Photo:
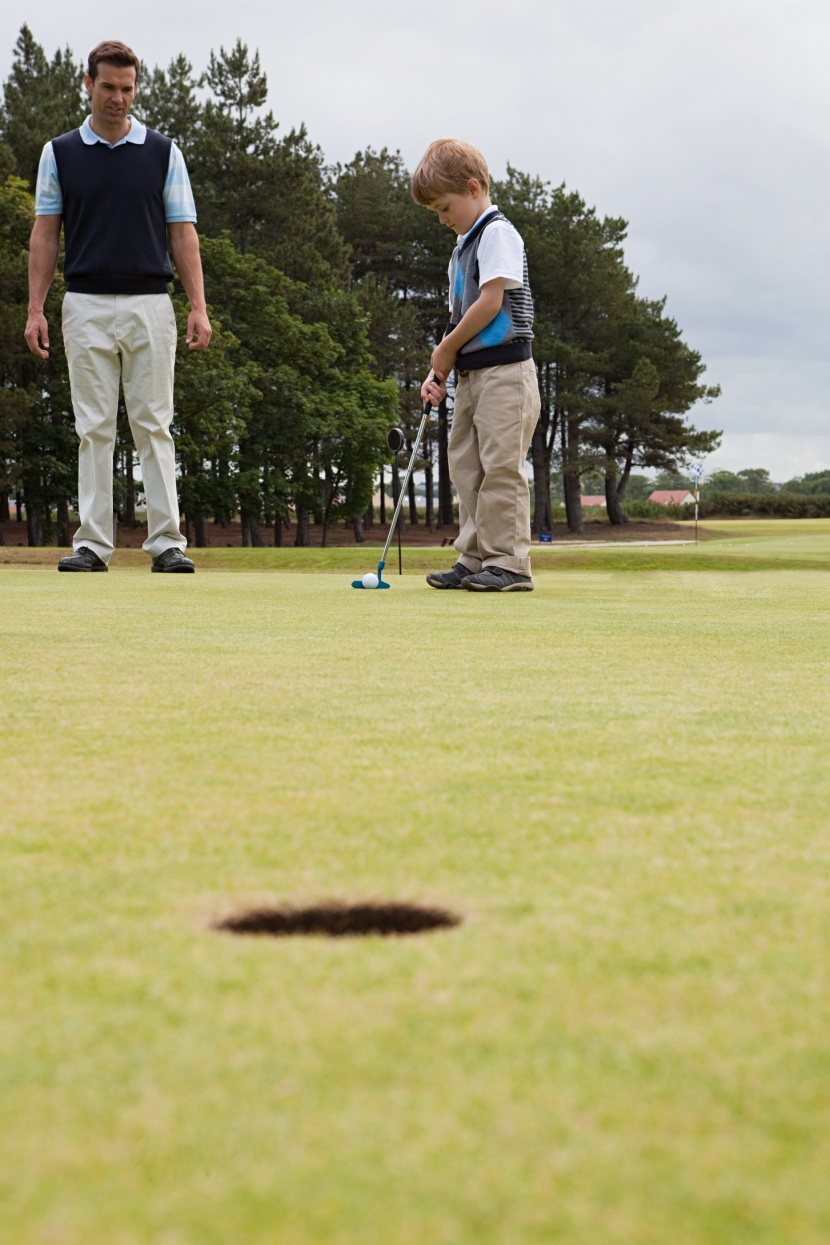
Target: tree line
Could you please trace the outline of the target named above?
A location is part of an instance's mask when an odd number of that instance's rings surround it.
[[[181,349],[177,362],[174,431],[180,470],[180,501],[189,538],[208,545],[211,526],[241,518],[244,544],[283,543],[310,544],[310,523],[321,524],[323,544],[333,521],[352,523],[358,541],[375,518],[385,519],[385,436],[391,422],[399,422],[411,444],[420,413],[420,385],[447,320],[447,265],[454,240],[409,194],[409,174],[399,153],[368,148],[348,163],[330,166],[303,127],[283,132],[268,105],[267,79],[258,54],[239,41],[197,73],[184,54],[143,74],[134,112],[173,139],[184,153],[196,195],[205,278],[214,333],[210,350],[197,356]],[[492,196],[525,238],[536,307],[534,350],[543,408],[531,449],[536,531],[552,526],[552,499],[561,485],[569,527],[581,531],[581,478],[599,475],[612,524],[626,522],[623,504],[638,467],[678,473],[689,460],[717,448],[720,433],[694,429],[686,415],[695,403],[714,400],[720,390],[703,382],[704,364],[665,309],[665,301],[642,298],[624,258],[625,220],[600,216],[578,193],[508,167]],[[22,337],[27,299],[26,268],[38,163],[43,143],[83,121],[83,66],[68,47],[49,57],[25,24],[17,41],[0,114],[0,520],[7,519],[10,492],[26,510],[29,543],[68,542],[69,508],[75,497],[76,441],[59,326],[62,279],[55,281],[45,310],[53,331],[51,357],[46,365],[29,354]],[[426,436],[418,465],[426,483],[426,520],[431,527],[454,521],[446,448],[452,413],[451,393]],[[122,409],[114,467],[118,503],[125,522],[135,522],[134,453]],[[186,299],[177,281],[171,293],[179,319],[186,318]],[[408,522],[420,522],[413,482],[409,485]],[[381,514],[371,504],[380,483]]]
[[[700,500],[715,500],[722,496],[763,495],[775,493],[806,495],[830,495],[830,470],[826,469],[780,482],[773,481],[768,470],[760,468],[747,468],[736,472],[721,470],[705,476],[699,486]],[[694,486],[688,474],[662,470],[654,477],[633,473],[628,481],[627,501],[645,501],[654,490],[688,490]],[[597,494],[602,492],[602,478],[597,472],[583,475],[583,493]],[[555,483],[552,491],[555,500],[561,502],[563,498]]]
[[[707,500],[712,500],[723,494],[739,495],[746,494],[762,495],[776,493],[810,496],[830,495],[830,470],[823,470],[795,477],[780,483],[773,483],[767,470],[761,469],[745,469],[735,473],[727,471],[717,471],[707,478],[701,488],[701,497]]]

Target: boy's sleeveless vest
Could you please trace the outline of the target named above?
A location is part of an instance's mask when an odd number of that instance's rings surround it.
[[[171,140],[148,128],[144,144],[125,143],[112,148],[100,142],[87,146],[77,129],[52,141],[63,199],[63,220],[66,252],[64,272],[69,292],[95,294],[164,294],[173,275],[168,253],[163,194],[170,156]]]
[[[472,370],[522,361],[532,357],[533,322],[534,308],[528,277],[527,254],[523,254],[523,287],[505,290],[501,309],[492,322],[460,349],[456,366],[461,370]],[[508,219],[497,210],[483,219],[467,236],[461,246],[457,246],[451,259],[450,280],[452,295],[452,328],[458,323],[469,308],[480,296],[478,256],[479,243],[486,228],[495,221]]]

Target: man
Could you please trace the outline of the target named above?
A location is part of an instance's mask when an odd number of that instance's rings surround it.
[[[139,459],[147,505],[148,533],[143,549],[151,555],[153,572],[192,573],[196,567],[183,553],[187,543],[179,529],[174,448],[171,434],[176,325],[167,286],[173,275],[167,245],[191,305],[185,338],[191,350],[205,350],[212,336],[205,301],[194,203],[183,158],[175,144],[130,116],[130,108],[136,95],[140,61],[128,46],[116,41],[100,43],[89,55],[85,84],[92,111],[81,127],[46,144],[40,161],[29,263],[29,307],[25,338],[32,353],[48,359],[49,329],[42,309],[56,269],[62,226],[65,237],[63,328],[79,447],[79,527],[74,539],[74,553],[60,560],[58,571],[106,572],[113,549],[112,468],[120,381]]]

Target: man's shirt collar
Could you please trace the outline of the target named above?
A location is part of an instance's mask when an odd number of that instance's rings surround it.
[[[147,127],[130,114],[130,128],[126,136],[116,144],[112,144],[94,132],[91,126],[91,120],[88,116],[80,127],[80,132],[83,142],[87,145],[93,145],[99,141],[112,148],[128,143],[143,145],[146,139]]]

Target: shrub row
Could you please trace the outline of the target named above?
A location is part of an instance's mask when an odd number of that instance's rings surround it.
[[[684,507],[672,506],[666,506],[659,503],[645,500],[638,500],[623,503],[623,511],[627,518],[632,519],[658,520],[675,520],[679,518],[685,518]]]
[[[830,518],[830,495],[818,494],[809,495],[776,491],[756,494],[723,493],[700,500],[698,513],[701,519],[762,516],[785,518]],[[627,517],[633,519],[694,519],[694,505],[666,506],[646,501],[625,503],[623,508]]]
[[[699,502],[699,518],[706,519],[762,516],[784,518],[830,518],[830,494],[809,495],[777,491],[758,494],[723,493]],[[634,520],[674,521],[694,519],[694,505],[667,506],[645,500],[624,502],[623,511],[627,518]],[[583,521],[608,522],[605,509],[583,508]],[[566,522],[565,505],[553,504],[552,515],[555,525]]]
[[[830,518],[830,495],[824,494],[807,495],[780,491],[756,494],[726,493],[701,500],[699,514],[701,518],[763,516],[786,518]],[[694,506],[679,507],[684,513],[682,517],[694,518]]]

